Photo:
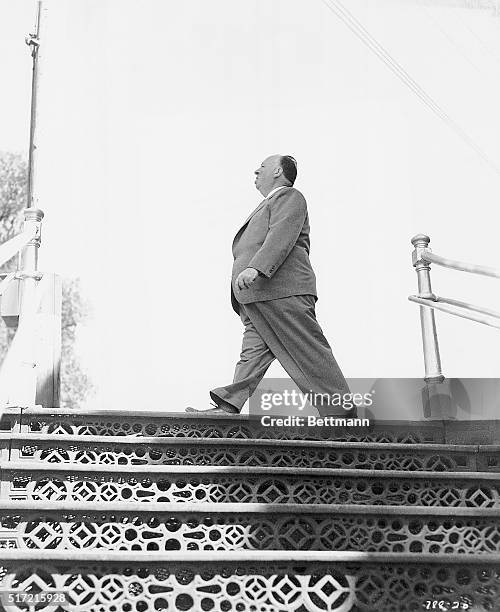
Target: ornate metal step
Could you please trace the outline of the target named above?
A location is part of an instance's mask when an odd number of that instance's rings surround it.
[[[451,517],[448,508],[338,505],[256,504],[183,504],[181,511],[178,504],[146,504],[114,504],[112,510],[104,503],[16,502],[0,502],[0,549],[59,550],[189,551],[224,550],[294,550],[387,552],[400,553],[483,554],[500,553],[500,509],[455,508]]]
[[[193,437],[285,439],[308,439],[371,442],[477,444],[500,444],[500,420],[468,421],[406,421],[400,420],[384,421],[372,420],[369,427],[292,427],[265,427],[258,417],[245,415],[217,415],[205,416],[201,414],[138,410],[132,414],[128,411],[112,410],[63,410],[37,407],[33,409],[6,409],[0,421],[0,431],[37,431],[43,433],[94,435],[120,435]]]
[[[4,460],[78,464],[135,465],[224,465],[370,469],[381,470],[474,471],[500,471],[500,447],[472,445],[417,444],[287,440],[192,438],[181,438],[117,436],[85,436],[33,433],[0,433],[0,448],[4,450],[0,457]]]
[[[374,423],[369,429],[337,428],[265,428],[258,419],[242,417],[103,411],[65,413],[39,409],[7,412],[0,424],[0,593],[0,610],[28,612],[27,604],[7,604],[1,590],[67,591],[64,602],[36,605],[39,612],[152,612],[156,610],[234,612],[416,612],[443,601],[449,609],[500,610],[500,447],[488,444],[499,438],[497,426],[444,423]]]
[[[446,610],[457,609],[498,612],[500,608],[500,556],[472,557],[465,565],[463,555],[396,555],[387,553],[305,552],[198,552],[195,557],[189,553],[122,552],[74,553],[55,551],[22,551],[10,550],[0,564],[0,588],[23,594],[31,591],[58,594],[62,601],[58,610],[96,612],[166,611],[203,612],[207,611],[302,612],[412,612],[425,609],[429,602],[443,602]],[[6,612],[24,612],[28,606],[14,603],[3,607]],[[56,605],[39,606],[36,610],[54,610]]]
[[[265,427],[258,417],[214,415],[210,417],[191,413],[156,412],[139,411],[132,414],[126,411],[85,411],[75,410],[70,413],[57,409],[41,409],[28,409],[21,411],[12,409],[5,411],[0,430],[18,432],[23,431],[62,435],[103,435],[117,436],[128,435],[152,437],[221,438],[293,439],[309,439],[368,442],[421,443],[442,443],[447,442],[444,422],[404,422],[400,421],[371,423],[370,427]],[[480,438],[474,441],[487,443],[491,441]]]
[[[479,507],[497,508],[500,504],[500,475],[493,473],[469,472],[421,472],[266,467],[228,466],[124,466],[119,470],[114,466],[96,466],[32,463],[27,464],[8,462],[1,467],[0,499],[27,500],[128,502],[277,503],[341,503],[410,506]]]

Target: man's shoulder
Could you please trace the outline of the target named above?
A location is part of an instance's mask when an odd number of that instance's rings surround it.
[[[270,200],[270,202],[280,200],[292,200],[296,202],[305,204],[306,202],[304,195],[300,191],[294,187],[286,187],[276,192]]]

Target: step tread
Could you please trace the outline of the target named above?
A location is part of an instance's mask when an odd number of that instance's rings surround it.
[[[351,449],[356,448],[370,450],[397,450],[466,453],[476,454],[482,452],[500,451],[500,445],[465,445],[421,443],[391,443],[351,441],[270,439],[256,438],[202,438],[165,436],[161,437],[82,435],[50,434],[43,434],[36,432],[23,432],[19,433],[0,433],[0,440],[14,441],[68,443],[74,443],[91,444],[89,443],[135,445],[140,444],[174,446],[180,445],[201,446],[214,446],[227,445],[242,446],[326,448],[333,449]]]
[[[118,512],[125,512],[153,514],[157,512],[166,513],[216,513],[267,514],[283,514],[292,513],[299,514],[366,515],[389,516],[450,516],[450,508],[437,506],[401,506],[379,505],[335,504],[308,504],[286,503],[279,504],[267,503],[204,503],[186,502],[182,503],[170,502],[111,502],[70,502],[64,501],[60,502],[24,500],[8,500],[0,499],[0,511],[73,512],[78,513],[101,512],[111,513]],[[481,508],[453,507],[453,517],[500,517],[500,508]]]
[[[466,555],[459,553],[407,553],[340,551],[276,551],[272,550],[258,551],[249,550],[239,551],[160,551],[109,551],[99,550],[91,551],[81,550],[77,551],[32,549],[28,550],[14,549],[2,549],[2,561],[17,560],[35,561],[42,560],[47,561],[98,562],[145,562],[149,563],[160,562],[168,563],[187,562],[256,562],[324,562],[328,563],[343,562],[370,563],[418,563],[471,564],[500,563],[500,553],[485,553],[478,555]]]
[[[32,461],[9,461],[1,460],[0,465],[0,470],[8,470],[34,472],[84,472],[142,474],[152,473],[165,474],[229,474],[263,475],[268,474],[300,476],[346,476],[384,478],[403,478],[469,480],[500,480],[500,473],[490,472],[426,471],[387,470],[331,468],[244,466],[152,465],[114,465],[69,463],[48,463]]]
[[[262,415],[238,414],[208,414],[182,411],[178,412],[157,410],[143,410],[135,408],[132,414],[130,410],[112,409],[76,409],[69,410],[62,408],[47,408],[40,406],[19,409],[10,407],[4,410],[4,415],[17,416],[23,415],[60,416],[87,416],[92,417],[107,416],[123,416],[129,419],[133,417],[147,417],[176,420],[180,419],[193,420],[232,420],[236,422],[255,421],[259,423]],[[377,424],[383,426],[392,426],[403,425],[439,428],[444,423],[440,420],[419,421],[395,420],[376,420]],[[327,415],[343,419],[343,415]],[[282,419],[284,415],[270,415]],[[353,418],[347,416],[344,418]]]

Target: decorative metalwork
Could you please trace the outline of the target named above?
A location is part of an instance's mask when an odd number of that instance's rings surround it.
[[[21,427],[25,431],[65,435],[99,435],[120,436],[124,435],[205,438],[310,439],[369,442],[430,443],[443,442],[443,430],[438,426],[424,425],[403,430],[399,427],[376,424],[369,430],[365,428],[303,427],[276,428],[262,426],[259,419],[191,419],[171,417],[162,417],[141,416],[137,414],[115,416],[103,415],[99,417],[75,415],[54,416],[46,415],[34,416],[26,415],[23,419]]]
[[[497,518],[443,517],[436,516],[324,515],[290,514],[270,515],[238,513],[160,513],[104,512],[82,513],[55,512],[41,515],[33,511],[21,514],[0,513],[0,548],[60,550],[133,550],[156,551],[180,550],[189,551],[218,550],[322,550],[409,553],[478,554],[500,552],[500,524]]]
[[[223,563],[175,565],[129,563],[80,567],[68,563],[42,564],[13,564],[0,569],[1,588],[22,592],[65,592],[65,604],[38,604],[37,611],[54,612],[58,610],[96,612],[156,612],[160,611],[185,612],[415,612],[425,609],[427,601],[441,601],[445,610],[459,609],[498,612],[500,608],[500,566],[477,565],[355,564],[322,564],[312,563],[306,566],[290,564]],[[5,612],[26,612],[27,606],[12,604],[4,606]]]
[[[491,472],[500,472],[500,452],[496,451],[492,451],[482,450],[477,457],[477,465],[476,469],[480,471]]]
[[[333,448],[271,442],[252,444],[252,439],[306,439],[368,442],[443,443],[443,426],[430,424],[419,427],[375,426],[370,431],[294,428],[277,430],[260,426],[259,420],[191,418],[121,414],[115,415],[8,415],[0,425],[1,431],[20,431],[33,439],[3,441],[0,497],[33,502],[28,509],[0,509],[0,591],[65,593],[65,602],[39,601],[35,607],[0,598],[0,612],[210,612],[420,612],[428,602],[440,601],[440,608],[500,612],[500,568],[488,554],[500,552],[500,525],[496,518],[473,516],[475,508],[500,508],[499,481],[493,474],[473,477],[454,472],[472,472],[479,467],[500,473],[499,454],[494,448],[474,453],[419,447],[400,449]],[[315,562],[236,561],[254,551],[354,551],[378,553],[386,562]],[[381,507],[332,509],[310,508],[294,513],[290,508],[240,506],[230,509],[206,504],[350,504]],[[49,562],[8,560],[6,549],[19,549],[18,556],[48,555]],[[82,561],[89,553],[100,559],[108,551],[121,551],[119,561]],[[91,436],[136,436],[137,444],[122,440],[96,441]],[[436,516],[420,507],[449,507],[448,516]],[[200,562],[201,551],[215,551],[217,562]],[[414,514],[400,512],[386,506],[415,507]],[[146,551],[148,562],[133,559],[135,551]],[[431,553],[433,563],[418,563],[420,554]],[[73,503],[74,509],[53,504],[37,504],[44,501]],[[471,508],[466,516],[457,516],[452,508]],[[183,561],[174,561],[172,550],[186,553]],[[376,470],[404,470],[409,475],[381,473]],[[54,434],[59,440],[40,440],[38,434]],[[320,473],[321,468],[337,468],[341,473]],[[163,437],[160,445],[140,438]],[[318,469],[312,474],[299,471],[300,466]],[[199,443],[198,439],[215,439],[217,443]],[[460,564],[450,553],[461,553]],[[97,511],[93,502],[106,502]],[[66,435],[78,436],[78,440],[68,441]],[[262,470],[261,466],[288,469]],[[293,560],[298,553],[283,553]],[[391,554],[406,553],[405,560]],[[220,466],[243,466],[232,470]]]
[[[415,506],[478,507],[488,508],[500,507],[500,498],[497,483],[450,479],[351,477],[326,477],[320,476],[248,474],[230,475],[204,474],[199,475],[151,473],[140,474],[85,472],[73,472],[69,469],[54,474],[37,472],[29,473],[4,470],[5,498],[19,500],[86,501],[115,502],[133,501],[150,502],[221,502],[244,503],[375,504]]]
[[[476,456],[472,453],[440,452],[408,449],[402,450],[365,449],[353,448],[346,449],[306,448],[270,446],[235,446],[228,443],[215,446],[192,444],[169,446],[167,441],[164,445],[149,444],[92,443],[86,443],[84,439],[77,444],[70,442],[52,442],[44,441],[14,442],[19,448],[11,456],[16,460],[32,460],[51,463],[118,465],[224,465],[364,469],[380,470],[433,471],[471,471],[475,469]],[[495,464],[498,472],[500,466]]]

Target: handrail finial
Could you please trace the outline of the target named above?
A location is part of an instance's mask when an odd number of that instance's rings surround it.
[[[422,234],[416,234],[411,240],[412,245],[416,248],[427,248],[430,242],[430,237],[426,235]]]
[[[33,221],[39,223],[41,222],[44,216],[44,212],[40,209],[35,207],[27,207],[23,209],[24,217],[24,221]]]
[[[36,270],[37,266],[38,256],[37,252],[41,242],[41,232],[42,220],[44,216],[44,212],[40,209],[35,207],[27,207],[23,209],[24,217],[24,228],[27,229],[31,227],[35,229],[35,235],[22,253],[21,260],[22,268],[25,269]],[[34,250],[29,248],[31,246],[37,247]]]

